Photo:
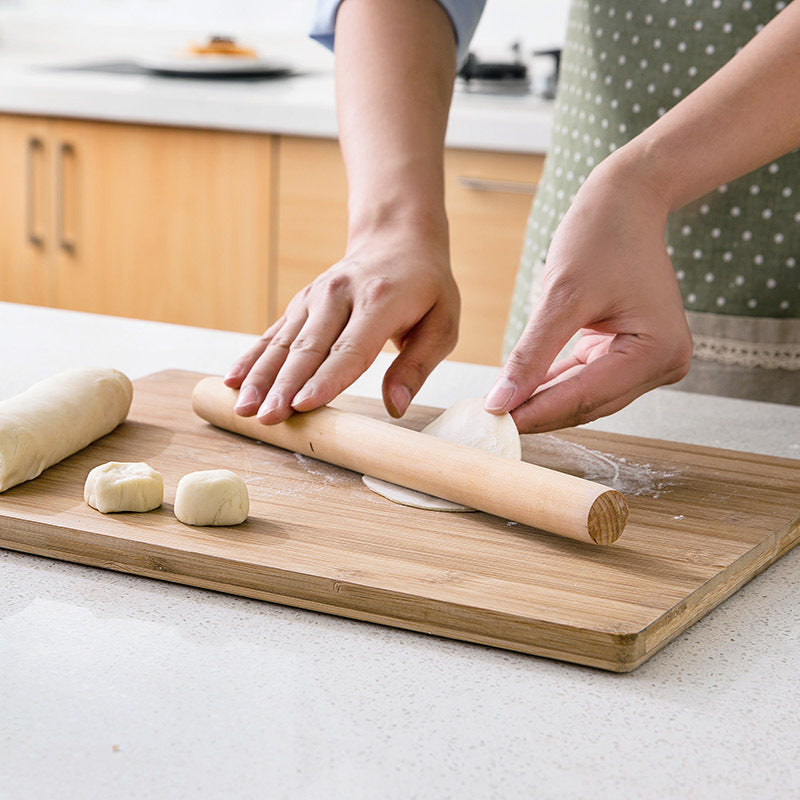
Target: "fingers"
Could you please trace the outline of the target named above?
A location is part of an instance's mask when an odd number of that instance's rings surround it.
[[[528,433],[549,431],[586,423],[619,410],[650,389],[679,380],[687,369],[676,361],[669,367],[669,360],[659,357],[658,346],[642,337],[623,335],[617,337],[606,353],[583,365],[572,364],[551,383],[536,393],[511,413],[519,430]]]
[[[298,392],[329,356],[332,348],[345,329],[350,315],[349,303],[344,303],[329,290],[309,308],[308,316],[299,331],[293,332],[285,350],[276,352],[274,360],[265,362],[263,371],[258,371],[258,363],[252,372],[254,382],[268,390],[257,412],[258,419],[266,424],[273,424],[287,418],[292,412],[292,403]]]
[[[224,384],[232,388],[239,388],[252,367],[264,351],[275,334],[285,323],[286,318],[283,316],[271,325],[252,347],[233,364],[224,378]]]
[[[265,393],[273,384],[289,353],[290,348],[306,321],[303,315],[286,319],[268,338],[266,333],[262,338],[263,348],[259,342],[243,359],[247,359],[257,352],[260,346],[262,351],[252,364],[241,385],[238,399],[234,411],[241,416],[252,416],[259,410],[265,400]]]
[[[539,385],[547,379],[551,364],[576,331],[585,323],[575,303],[568,297],[559,296],[562,292],[552,292],[540,300],[520,338],[504,364],[501,374],[487,395],[484,406],[487,411],[498,414],[509,412],[527,400]]]
[[[354,312],[338,339],[332,344],[329,354],[313,375],[308,375],[302,383],[302,387],[294,397],[290,405],[297,411],[306,411],[328,403],[349,386],[371,365],[384,345],[397,331],[400,324],[398,311],[382,304],[367,304]]]
[[[450,353],[456,344],[458,331],[458,315],[438,304],[419,322],[401,344],[400,352],[384,376],[382,391],[385,406],[390,415],[397,418],[402,416],[421,387],[436,365]]]

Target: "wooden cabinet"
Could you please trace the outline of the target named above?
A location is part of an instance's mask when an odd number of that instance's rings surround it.
[[[459,342],[450,358],[484,364],[500,364],[503,336],[531,201],[543,164],[542,156],[451,149],[446,152],[446,201],[450,227],[452,267],[461,292],[462,310]],[[294,294],[344,254],[347,227],[346,182],[343,162],[336,141],[294,137],[280,139],[279,152],[280,169],[277,184],[277,223],[276,294],[279,309],[283,309]]]
[[[498,153],[467,150],[448,150],[445,159],[445,192],[450,234],[452,268],[461,292],[462,303],[459,342],[451,358],[482,364],[500,365],[502,355],[502,345],[530,207],[543,166],[543,156]]]
[[[62,308],[260,333],[275,311],[270,306],[271,189],[273,141],[267,136],[93,122],[0,117],[0,150],[4,175],[10,174],[0,234],[0,256],[3,266],[0,299],[56,305]]]
[[[279,170],[277,184],[276,298],[279,314],[295,294],[323,271],[338,261],[344,254],[347,236],[347,188],[345,171],[338,140],[292,137],[280,137],[278,149]]]
[[[259,333],[282,311],[293,295],[344,254],[347,227],[346,178],[336,140],[0,115],[0,173],[5,187],[0,196],[0,300],[232,330]],[[532,195],[543,165],[541,156],[450,149],[446,154],[446,202],[450,222],[452,265],[462,296],[461,339],[451,358],[485,364],[499,364],[502,339]]]
[[[53,187],[49,177],[52,171],[51,154],[48,144],[49,125],[41,120],[24,118],[0,117],[0,175],[3,179],[0,194],[0,299],[24,304],[51,305],[54,301],[54,267],[47,255],[51,244]]]

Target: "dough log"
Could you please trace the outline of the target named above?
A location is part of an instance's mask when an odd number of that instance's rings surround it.
[[[24,392],[0,403],[0,492],[38,476],[46,469],[80,450],[111,431],[126,418],[131,404],[133,390],[130,380],[118,370],[102,368],[87,368],[61,373],[36,384]]]

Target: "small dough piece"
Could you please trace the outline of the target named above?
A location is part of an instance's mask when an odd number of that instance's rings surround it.
[[[130,380],[121,372],[106,368],[85,368],[61,373],[41,381],[19,395],[0,402],[0,492],[38,476],[46,469],[80,450],[111,431],[125,419],[130,407],[133,391]]]
[[[103,513],[109,513],[129,511],[134,512],[147,512],[159,507],[163,500],[163,479],[160,473],[143,462],[109,462],[91,469],[87,477],[84,489],[84,498],[88,505]]]
[[[483,398],[467,398],[454,404],[425,427],[422,432],[454,443],[473,447],[517,460],[521,460],[521,440],[515,423],[510,414],[496,415],[485,412]],[[474,511],[474,509],[366,475],[361,479],[368,488],[389,500],[404,505],[429,510],[457,512]]]
[[[249,512],[249,498],[246,485],[242,479],[232,471],[222,469],[192,472],[182,477],[177,486],[174,508],[175,515],[183,524],[195,526],[226,526],[240,524],[246,520]]]

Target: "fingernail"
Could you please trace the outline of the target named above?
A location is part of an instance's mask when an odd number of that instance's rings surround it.
[[[244,387],[239,393],[237,401],[235,405],[235,409],[239,409],[247,407],[257,403],[259,399],[256,387],[251,384]]]
[[[257,414],[259,418],[264,417],[268,415],[279,407],[281,403],[280,396],[269,393],[266,397]]]
[[[225,376],[224,380],[229,380],[236,379],[242,376],[243,370],[240,366],[234,365],[230,369]]]
[[[291,403],[292,407],[296,407],[309,399],[313,396],[315,389],[313,386],[306,385],[296,394]]]
[[[501,377],[494,385],[486,397],[484,402],[484,406],[487,411],[502,411],[506,410],[516,390],[516,386],[505,377]]]
[[[399,416],[401,416],[407,409],[410,404],[412,398],[410,390],[405,385],[396,385],[390,392],[390,399]]]

